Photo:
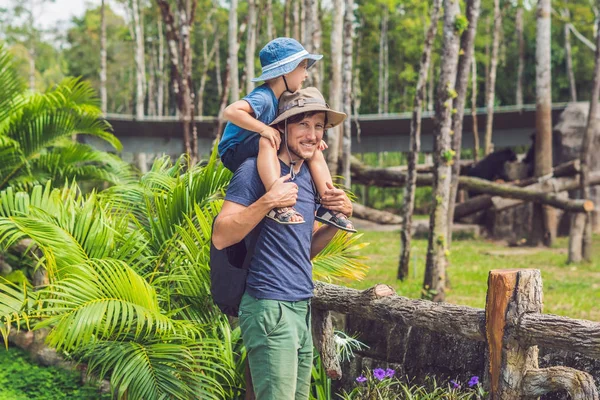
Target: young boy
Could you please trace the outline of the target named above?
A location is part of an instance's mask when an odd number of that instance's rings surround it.
[[[308,53],[299,42],[291,38],[277,38],[268,43],[259,53],[263,74],[252,82],[265,81],[263,85],[256,88],[244,98],[229,105],[224,111],[223,117],[228,121],[218,148],[222,163],[234,173],[246,158],[257,156],[257,169],[267,191],[280,176],[280,166],[277,154],[281,141],[280,131],[268,125],[277,117],[279,97],[286,91],[293,93],[300,89],[307,76],[307,69],[324,56]],[[332,183],[332,178],[321,150],[326,149],[326,144],[322,141],[319,149],[308,163],[312,178],[320,195],[324,194],[328,189],[327,183]],[[356,232],[350,220],[342,213],[329,210],[321,206],[317,212],[316,219],[320,221],[350,232]],[[292,207],[272,209],[266,216],[282,224],[296,224],[304,222],[304,218]]]

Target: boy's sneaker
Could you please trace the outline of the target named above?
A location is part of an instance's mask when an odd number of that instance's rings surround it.
[[[266,216],[266,217],[271,219],[278,223],[286,225],[287,224],[291,225],[296,224],[300,224],[305,222],[301,214],[296,211],[293,207],[284,207],[280,208],[276,208],[271,210]],[[300,216],[302,219],[302,221],[291,221],[292,216]]]
[[[320,206],[315,217],[318,221],[335,227],[342,230],[353,233],[357,232],[352,223],[345,214],[335,211],[330,210],[322,206]]]

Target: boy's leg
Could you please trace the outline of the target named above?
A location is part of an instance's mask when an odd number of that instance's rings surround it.
[[[257,166],[258,172],[267,192],[273,184],[281,176],[281,170],[276,148],[275,150],[269,140],[261,137],[259,143],[259,147],[257,161]],[[268,217],[280,223],[299,223],[304,221],[303,217],[291,207],[286,207],[273,210],[268,214]]]
[[[307,161],[316,188],[320,196],[322,197],[328,189],[327,184],[328,183],[332,184],[332,178],[322,151],[317,150],[311,159]],[[322,206],[321,206],[317,212],[316,218],[318,221],[332,225],[340,229],[351,232],[356,232],[356,231],[352,223],[347,216],[342,213],[329,210]]]
[[[240,325],[244,342],[248,351],[248,356],[256,399],[263,400],[294,400],[298,369],[298,338],[293,320],[293,312],[286,306],[286,302],[271,300],[259,300],[245,294],[240,305]]]

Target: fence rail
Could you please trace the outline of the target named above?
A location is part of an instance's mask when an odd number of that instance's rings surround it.
[[[552,391],[566,390],[574,400],[600,400],[592,375],[585,372],[565,367],[538,368],[538,345],[550,348],[573,351],[592,358],[600,359],[600,323],[542,313],[542,283],[540,270],[494,270],[489,272],[487,298],[485,310],[470,307],[410,299],[396,295],[393,289],[386,285],[379,285],[364,291],[319,282],[315,283],[315,295],[313,302],[315,320],[319,322],[317,328],[313,325],[315,340],[321,352],[325,367],[331,377],[341,377],[341,369],[336,357],[327,356],[330,352],[332,329],[322,329],[331,325],[331,311],[347,313],[373,320],[385,321],[442,333],[458,335],[473,340],[487,342],[491,361],[487,364],[491,399],[498,400],[513,400],[521,398],[536,397]]]

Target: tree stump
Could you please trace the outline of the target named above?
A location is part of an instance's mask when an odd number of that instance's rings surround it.
[[[490,399],[495,400],[513,400],[523,398],[535,398],[550,391],[566,390],[574,400],[598,400],[598,393],[592,377],[588,373],[565,367],[557,367],[538,369],[538,347],[530,345],[519,338],[518,329],[522,319],[528,315],[541,314],[543,305],[541,274],[539,270],[492,270],[489,274],[485,316],[486,314],[486,333],[490,356],[489,374],[490,378]]]

